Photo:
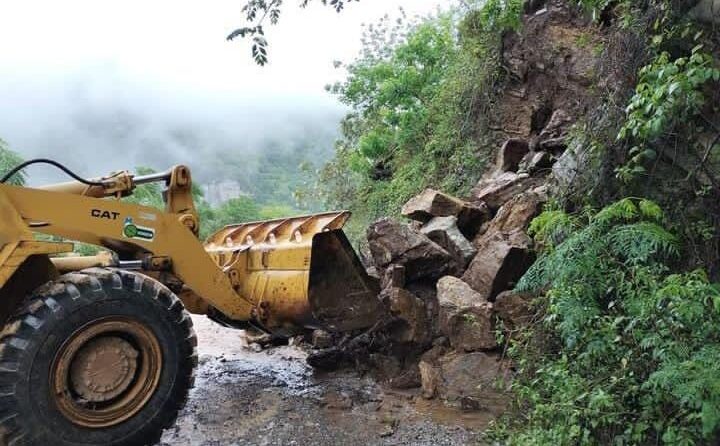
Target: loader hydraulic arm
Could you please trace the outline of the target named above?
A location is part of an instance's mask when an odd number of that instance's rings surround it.
[[[145,269],[169,271],[194,292],[232,320],[250,320],[253,305],[238,293],[228,275],[209,256],[198,238],[199,224],[192,197],[190,172],[186,166],[177,166],[166,172],[135,177],[124,171],[86,183],[76,182],[58,184],[37,188],[22,187],[0,184],[0,207],[7,216],[0,224],[0,234],[8,243],[26,239],[32,231],[106,247],[120,253],[122,260],[141,260]],[[165,182],[167,188],[164,194],[166,208],[164,212],[154,208],[123,202],[119,198],[131,194],[135,187],[150,182]]]
[[[37,189],[96,198],[105,198],[112,197],[119,198],[133,194],[134,188],[140,185],[159,182],[164,182],[166,186],[164,197],[166,203],[165,212],[183,215],[183,223],[197,235],[199,231],[198,219],[192,196],[192,185],[189,169],[185,166],[175,166],[169,170],[141,176],[134,176],[126,171],[113,172],[110,176],[90,180],[84,183],[78,181],[41,186]]]

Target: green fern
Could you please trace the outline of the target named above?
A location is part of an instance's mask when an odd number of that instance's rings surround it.
[[[667,231],[661,226],[653,222],[639,222],[639,223],[617,226],[607,233],[607,241],[609,250],[615,258],[622,259],[631,265],[645,264],[666,259],[672,257],[676,257],[679,253],[679,241],[675,236]]]
[[[640,212],[633,199],[629,198],[625,198],[606,207],[597,214],[594,219],[597,223],[604,224],[609,224],[621,222],[629,222],[633,220],[638,216]]]
[[[547,244],[553,242],[553,234],[572,228],[553,248],[546,250],[520,281],[516,289],[544,294],[545,313],[542,324],[528,329],[509,349],[519,367],[519,376],[512,386],[519,400],[525,403],[523,421],[507,430],[501,442],[514,445],[677,444],[713,444],[720,432],[720,289],[709,282],[703,271],[670,275],[671,262],[679,256],[679,240],[663,226],[664,216],[661,208],[651,201],[627,197],[590,216],[584,226],[579,223],[584,219],[555,210],[544,211],[530,226],[535,238]]]
[[[576,217],[568,214],[561,210],[547,210],[532,221],[528,229],[528,235],[532,236],[540,248],[546,248],[551,249],[561,243],[573,232],[579,227],[579,223]]]
[[[638,205],[640,212],[644,218],[660,222],[664,221],[664,214],[660,206],[656,203],[651,200],[644,199],[640,200]]]

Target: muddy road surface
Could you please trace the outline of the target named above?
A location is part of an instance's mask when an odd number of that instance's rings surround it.
[[[306,353],[298,347],[288,346],[275,347],[259,352],[250,349],[241,331],[223,328],[203,317],[193,317],[199,341],[199,362],[195,388],[191,391],[188,403],[174,426],[165,432],[159,444],[163,446],[278,445],[450,445],[480,444],[480,433],[488,421],[487,415],[466,413],[443,407],[440,403],[427,401],[420,397],[418,391],[393,391],[353,371],[318,373],[305,364]]]

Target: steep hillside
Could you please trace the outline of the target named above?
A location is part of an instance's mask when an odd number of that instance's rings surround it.
[[[327,358],[361,358],[397,388],[421,386],[423,397],[503,416],[487,437],[508,444],[715,444],[720,432],[720,289],[715,282],[719,271],[720,209],[720,41],[713,1],[541,1],[494,1],[414,24],[371,30],[368,50],[349,69],[349,79],[333,89],[352,108],[334,159],[321,174],[321,188],[330,203],[350,206],[361,219],[353,235],[366,240],[365,261],[382,284],[386,313],[371,331],[310,357],[317,366],[328,366]]]

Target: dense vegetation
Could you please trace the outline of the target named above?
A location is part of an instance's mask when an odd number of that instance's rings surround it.
[[[519,376],[513,385],[518,405],[510,422],[499,429],[502,441],[520,445],[635,444],[716,444],[720,427],[720,289],[710,278],[718,278],[718,188],[720,133],[717,128],[719,71],[717,38],[689,20],[680,1],[618,2],[581,1],[597,20],[611,20],[616,39],[622,41],[621,60],[630,60],[629,67],[640,61],[638,72],[629,73],[630,84],[605,93],[600,115],[590,116],[578,125],[570,146],[584,150],[583,177],[534,220],[530,228],[541,256],[516,288],[538,295],[536,322],[510,342],[510,352],[519,367]],[[667,211],[650,199],[621,197],[630,195],[656,199]],[[592,206],[606,206],[596,213]]]
[[[354,228],[357,232],[375,217],[398,214],[401,204],[425,187],[435,186],[451,193],[461,194],[468,191],[483,171],[492,153],[490,144],[483,144],[486,124],[479,110],[491,107],[495,87],[501,78],[498,64],[500,33],[493,30],[496,23],[481,13],[462,14],[458,11],[420,21],[386,19],[366,31],[364,49],[358,59],[347,65],[348,78],[328,89],[351,108],[342,125],[342,138],[337,142],[335,158],[320,171],[317,189],[331,207],[348,207],[355,212]]]
[[[681,250],[679,239],[665,228],[666,217],[656,204],[647,200],[624,199],[596,212],[569,215],[560,210],[548,210],[535,220],[531,228],[544,253],[518,285],[518,290],[535,292],[548,291],[537,302],[541,314],[534,327],[513,343],[511,355],[517,359],[521,377],[513,385],[523,412],[517,429],[509,437],[511,443],[521,445],[632,444],[702,444],[714,439],[720,425],[720,288],[710,283],[703,270],[673,274],[673,267]]]

